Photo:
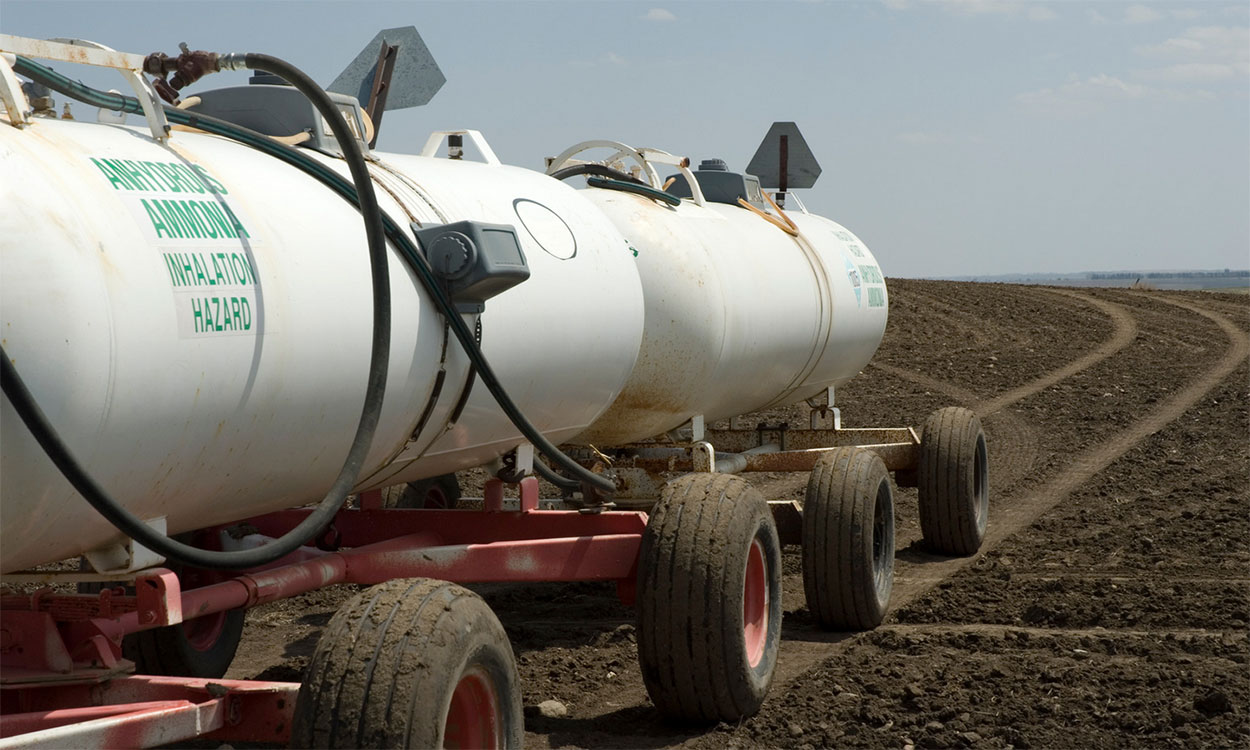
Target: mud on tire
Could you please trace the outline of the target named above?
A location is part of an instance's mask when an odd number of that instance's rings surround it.
[[[735,721],[755,713],[765,699],[776,665],[782,613],[780,548],[775,525],[764,498],[740,477],[721,474],[688,474],[667,484],[648,522],[641,545],[638,580],[638,650],[643,675],[649,695],[659,711],[672,718],[701,721]]]
[[[501,624],[483,600],[469,590],[448,582],[425,579],[395,580],[374,586],[344,604],[331,621],[316,648],[297,699],[291,737],[291,747],[346,748],[377,747],[408,748],[521,747],[524,732],[519,681],[511,647]]]
[[[941,554],[964,556],[975,553],[983,541],[987,525],[989,504],[988,456],[985,434],[976,413],[961,407],[948,407],[937,411],[927,418],[922,430],[918,472],[919,512],[923,538],[929,548]]]
[[[818,460],[810,475],[803,509],[802,546],[802,567],[807,607],[821,627],[828,629],[858,631],[874,628],[882,622],[887,611],[893,580],[895,537],[892,490],[887,469],[878,454],[859,448],[839,448],[824,455]]]

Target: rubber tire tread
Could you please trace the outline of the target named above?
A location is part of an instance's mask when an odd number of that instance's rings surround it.
[[[442,748],[444,727],[451,694],[464,672],[473,664],[483,666],[494,680],[505,748],[520,748],[524,740],[524,726],[519,679],[509,639],[490,607],[476,594],[450,582],[428,579],[397,579],[371,587],[343,605],[330,621],[313,654],[296,702],[290,745],[299,748]]]
[[[878,492],[883,481],[891,499],[889,576],[892,583],[894,542],[892,513],[893,493],[889,483],[889,473],[881,458],[873,451],[846,446],[820,456],[810,475],[803,509],[802,544],[802,567],[807,608],[822,628],[843,631],[861,631],[873,629],[882,622],[888,609],[889,585],[883,600],[878,594],[874,575],[873,546],[874,516]]]
[[[775,670],[781,623],[781,559],[777,531],[765,499],[740,477],[721,474],[690,474],[667,483],[643,534],[638,573],[638,646],[641,669],[649,695],[659,711],[670,718],[695,721],[736,721],[756,713],[764,701]],[[751,544],[759,538],[768,570],[769,620],[765,650],[758,665],[752,670],[747,659],[743,630],[743,576]]]
[[[971,410],[961,407],[947,407],[933,412],[922,427],[918,475],[919,515],[924,542],[932,550],[941,554],[963,556],[974,554],[980,547],[984,537],[984,529],[978,527],[976,520],[975,466],[977,443],[986,439],[979,418]],[[988,492],[988,456],[987,452],[987,471],[983,481]]]

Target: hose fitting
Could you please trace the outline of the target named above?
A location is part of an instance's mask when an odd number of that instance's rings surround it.
[[[176,92],[197,81],[205,75],[221,70],[219,53],[202,50],[189,50],[187,43],[180,43],[181,54],[174,59],[162,52],[150,53],[144,60],[144,71],[156,77],[154,86],[161,97],[171,104],[176,103],[178,97]],[[172,77],[166,82],[165,75],[173,73]]]

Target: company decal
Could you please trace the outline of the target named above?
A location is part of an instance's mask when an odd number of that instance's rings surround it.
[[[849,258],[844,258],[845,265],[847,270],[848,279],[853,289],[857,303],[857,307],[862,306],[862,283],[860,273],[857,267],[853,264]]]

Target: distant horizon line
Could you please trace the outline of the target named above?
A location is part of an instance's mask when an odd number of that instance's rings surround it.
[[[1211,269],[1126,269],[1068,272],[1033,271],[992,274],[922,275],[887,274],[896,278],[927,280],[973,281],[979,280],[1026,279],[1069,279],[1112,280],[1136,277],[1147,278],[1231,278],[1250,277],[1250,267],[1240,268],[1227,267]]]

